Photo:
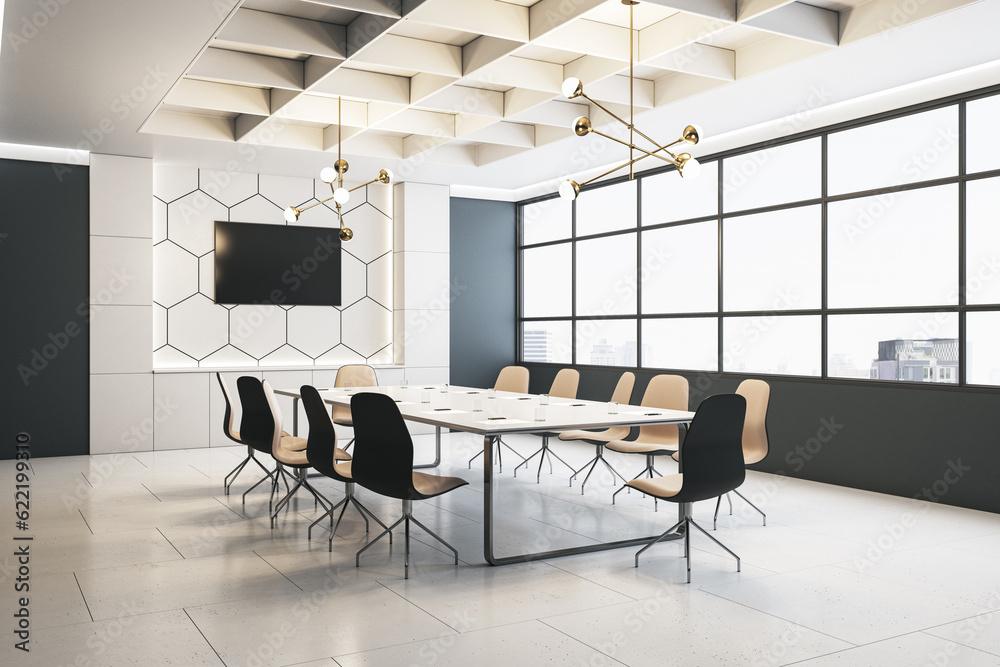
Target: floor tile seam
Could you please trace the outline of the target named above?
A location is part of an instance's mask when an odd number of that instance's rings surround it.
[[[265,563],[284,578],[290,583],[302,592],[307,592],[299,586],[286,575],[275,567],[275,566],[262,556],[255,550],[252,550],[248,553],[252,553],[258,558]]]
[[[142,481],[141,486],[142,486],[160,502],[164,501],[158,496],[143,482]]]
[[[78,508],[77,510],[85,524],[90,532],[91,535],[95,535],[94,531],[93,530],[90,526],[88,521],[86,519],[85,515],[83,514],[82,509]]]
[[[230,511],[234,514],[241,519],[246,520],[252,520],[251,517],[241,514],[232,508],[228,505],[217,498],[215,495],[210,497],[220,505]]]
[[[850,644],[852,648],[863,645],[831,634],[823,630],[811,627],[802,622],[792,620],[779,615],[775,613],[755,608],[745,603],[727,598],[714,591],[703,588],[698,590],[721,600],[735,604],[753,612],[765,615],[783,622],[807,629],[834,640]]]
[[[204,476],[209,479],[212,479],[212,476],[205,472],[201,470],[193,464],[188,463],[188,466],[198,472]]]
[[[182,559],[187,560],[186,556],[176,547],[162,531],[159,527],[154,528],[180,556]]]
[[[382,579],[375,579],[374,581],[401,600],[412,606],[449,629],[456,635],[460,635],[467,634],[475,631],[472,630],[465,633],[455,628],[449,623],[421,606],[414,601],[404,596],[400,593],[387,585]],[[415,640],[411,642],[403,642],[399,644],[394,644],[391,646],[402,646],[428,640],[426,638],[421,640]],[[339,654],[342,657],[353,654]],[[383,649],[389,647],[379,647]],[[332,656],[335,660],[337,656]],[[362,653],[363,651],[354,653]]]
[[[182,610],[187,618],[202,637],[203,639],[213,651],[219,660],[221,664],[225,667],[226,663],[222,658],[218,651],[205,635],[204,633],[188,612],[186,608],[182,609]]]
[[[89,575],[95,573],[99,573],[117,569],[144,567],[150,565],[180,563],[195,563],[198,561],[214,558],[218,559],[223,558],[246,557],[253,556],[257,559],[264,560],[257,554],[253,550],[242,552],[215,554],[200,556],[184,557],[182,554],[180,559],[172,559],[152,561],[84,570],[75,570],[74,572]]]
[[[89,606],[89,604],[86,599],[86,597],[82,590],[82,587],[76,574],[76,572],[73,572],[74,579],[77,584],[79,591],[89,615],[92,623],[95,620]]]
[[[998,611],[999,609],[991,609],[988,607],[961,597],[955,596],[949,593],[944,593],[933,590],[925,589],[909,583],[892,579],[873,573],[869,573],[859,572],[853,569],[850,569],[840,566],[850,561],[840,561],[842,562],[829,564],[816,567],[835,567],[841,570],[863,576],[870,576],[880,581],[903,586],[920,593],[933,595],[950,599],[955,602],[960,602],[981,608],[987,611]],[[1000,586],[993,589],[994,597],[1000,598]]]
[[[628,664],[618,660],[611,655],[600,649],[570,635],[564,631],[553,626],[544,619],[540,618],[535,620],[556,632],[562,635],[571,641],[585,647],[590,650],[595,651],[600,654],[605,656],[614,663],[621,665],[625,665]],[[547,618],[557,618],[558,616],[546,617]]]
[[[952,643],[962,647],[963,648],[975,651],[991,657],[1000,657],[1000,652],[995,652],[982,648],[976,647],[953,638],[947,638],[932,634],[926,629],[916,631],[930,637],[936,639]],[[938,628],[942,626],[934,626]]]
[[[614,589],[592,579],[566,569],[549,560],[554,560],[558,562],[558,558],[553,559],[544,559],[539,561],[547,564],[565,573],[576,577],[609,591],[626,597],[633,601],[636,601],[647,598],[637,598],[633,596]]]

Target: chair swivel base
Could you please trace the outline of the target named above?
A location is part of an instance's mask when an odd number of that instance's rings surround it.
[[[647,453],[646,460],[646,467],[637,475],[632,480],[638,479],[645,474],[651,479],[655,476],[662,476],[655,468],[653,465],[653,455]],[[628,490],[630,494],[631,487],[629,487],[625,484],[612,494],[612,504],[615,504],[615,497],[623,490],[629,489]],[[658,511],[658,502],[654,497],[654,511]]]
[[[564,465],[571,471],[575,472],[571,465],[558,456],[548,445],[548,436],[544,436],[541,448],[532,454],[515,467],[514,472],[514,477],[516,477],[517,470],[522,466],[526,467],[529,461],[536,456],[540,455],[538,469],[536,475],[536,483],[540,483],[541,470],[547,455],[556,459]],[[551,457],[549,462],[551,474],[552,468]]]
[[[437,541],[447,547],[454,555],[454,564],[458,565],[458,554],[457,550],[431,530],[412,516],[412,500],[402,500],[403,516],[360,550],[356,553],[356,567],[360,567],[360,555],[371,547],[383,537],[389,533],[391,544],[391,531],[401,523],[404,523],[405,546],[404,553],[404,579],[408,579],[410,532],[410,522],[414,523]]]
[[[494,456],[498,466],[498,471],[502,474],[502,451],[501,447],[506,447],[523,461],[526,461],[525,457],[512,447],[505,442],[499,437],[494,450]],[[469,459],[468,464],[469,469],[471,469],[471,463],[478,457],[483,455],[484,450],[480,450],[473,457]]]
[[[669,535],[683,532],[684,538],[684,553],[687,569],[687,583],[691,583],[690,529],[692,525],[737,560],[737,572],[741,572],[741,558],[729,549],[692,519],[689,513],[690,508],[686,506],[685,517],[662,534],[651,541],[635,554],[635,567],[638,567],[639,556],[648,549]]]
[[[329,551],[332,551],[332,544],[338,527],[348,506],[353,505],[364,520],[366,528],[364,532],[369,533],[369,516],[384,529],[388,530],[385,524],[366,507],[356,499],[354,491],[355,483],[346,483],[345,497],[310,525],[307,532],[308,539],[311,540],[311,530],[326,518],[330,516],[331,532],[329,540]],[[342,508],[334,524],[333,514],[338,508]],[[390,545],[392,542],[392,536],[390,532],[389,537]]]
[[[761,515],[763,519],[763,526],[766,526],[766,514],[759,508],[736,490],[732,491]],[[722,495],[717,499],[717,503],[713,519],[713,530],[716,529],[718,515],[721,503]],[[725,494],[727,501],[729,504],[729,514],[732,515],[733,511],[733,506],[729,494]]]
[[[270,516],[271,528],[275,527],[276,520],[278,515],[282,509],[287,508],[291,499],[300,488],[307,490],[314,498],[314,507],[316,503],[323,506],[325,511],[333,505],[307,481],[306,468],[298,468],[295,476],[296,482],[283,498],[276,503]]]
[[[269,471],[259,460],[255,458],[255,450],[248,446],[247,449],[248,450],[247,457],[224,477],[224,492],[226,496],[230,495],[230,487],[249,462],[252,461],[258,465],[269,478],[273,473],[273,471]]]
[[[286,491],[290,489],[287,479],[287,474],[280,466],[276,466],[275,470],[269,471],[267,475],[259,480],[246,490],[242,496],[242,504],[245,508],[247,495],[266,480],[271,480],[271,488],[269,500],[269,507],[268,512],[271,513],[273,506],[273,501],[278,485],[279,476],[286,486]]]
[[[613,480],[616,477],[626,484],[625,478],[612,467],[603,456],[604,447],[604,443],[595,443],[597,448],[595,457],[579,469],[569,478],[569,485],[572,486],[572,482],[583,470],[589,466],[589,469],[581,485],[581,495],[583,495],[586,483],[599,462],[603,463],[608,470],[613,474]]]

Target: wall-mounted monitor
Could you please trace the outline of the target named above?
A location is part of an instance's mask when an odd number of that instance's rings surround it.
[[[215,302],[222,304],[274,303],[284,305],[317,305],[338,306],[341,302],[341,242],[336,228],[329,228],[215,221]]]

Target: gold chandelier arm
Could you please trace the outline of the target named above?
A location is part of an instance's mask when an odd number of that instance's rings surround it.
[[[679,139],[669,144],[661,145],[640,130],[617,115],[599,103],[588,96],[584,92],[580,95],[616,120],[621,123],[627,128],[633,131],[647,141],[654,145],[660,150],[665,150],[669,147],[682,142],[684,139]],[[630,145],[626,143],[625,145]]]
[[[583,182],[578,184],[581,188],[588,184],[634,163],[642,159],[647,156],[642,156],[642,157],[629,160]]]
[[[646,154],[641,157],[632,160],[633,163],[642,157],[653,156],[670,163],[676,165],[677,156],[664,147],[659,147],[654,151],[649,151],[641,147],[634,145],[612,136],[601,132],[597,130],[591,130],[592,133],[608,139],[615,142]],[[664,151],[672,157],[668,158],[658,154],[660,151]]]
[[[307,206],[301,207],[296,207],[299,212],[303,212],[333,199],[333,196],[325,199],[311,204]]]
[[[379,176],[367,182],[361,184],[349,189],[348,192],[352,192],[356,190],[361,188],[379,181]]]

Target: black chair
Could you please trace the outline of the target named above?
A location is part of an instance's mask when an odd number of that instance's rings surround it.
[[[242,410],[240,432],[240,441],[257,452],[271,455],[271,443],[274,426],[274,421],[259,379],[251,376],[241,376],[236,382]],[[271,482],[271,492],[269,500],[269,514],[273,506],[273,499],[277,489],[279,476],[284,482],[287,490],[288,483],[284,472],[276,462],[275,469],[244,492],[242,502],[245,507],[246,495],[269,478]]]
[[[247,457],[224,477],[224,489],[225,495],[229,495],[231,486],[247,464],[253,461],[265,472],[266,478],[270,478],[274,473],[266,468],[255,456],[255,449],[241,440],[239,431],[235,430],[233,402],[227,384],[221,374],[217,371],[216,375],[225,401],[225,410],[223,422],[223,430],[227,438],[238,444],[245,445],[247,449]],[[260,480],[258,484],[264,481]]]
[[[432,498],[468,484],[463,478],[438,476],[413,471],[413,444],[403,419],[393,399],[385,394],[362,393],[352,396],[351,407],[355,432],[355,448],[351,471],[354,481],[379,494],[401,500],[403,516],[356,554],[356,566],[360,566],[360,555],[402,522],[405,529],[404,578],[408,578],[409,550],[409,527],[411,521],[453,552],[456,566],[458,562],[458,551],[412,516],[412,501]]]
[[[682,504],[684,518],[635,554],[635,567],[641,554],[668,535],[683,527],[685,556],[687,563],[687,582],[690,583],[690,527],[694,526],[736,559],[739,573],[741,559],[692,519],[692,503],[719,497],[741,485],[745,478],[745,467],[742,447],[742,435],[747,403],[743,396],[736,394],[724,394],[706,398],[699,406],[680,449],[681,473],[652,478],[633,479],[627,485],[655,498]]]
[[[309,423],[309,429],[306,452],[309,463],[316,471],[334,480],[345,483],[345,498],[335,505],[322,516],[310,525],[308,535],[310,540],[312,528],[329,516],[331,525],[331,535],[329,541],[329,550],[332,551],[332,543],[344,513],[349,505],[353,505],[364,519],[367,533],[369,529],[368,515],[386,530],[387,526],[355,498],[355,484],[352,474],[351,456],[337,446],[337,439],[331,415],[316,388],[309,385],[303,385],[300,389],[301,400]],[[333,512],[343,506],[334,525]]]

